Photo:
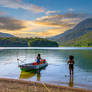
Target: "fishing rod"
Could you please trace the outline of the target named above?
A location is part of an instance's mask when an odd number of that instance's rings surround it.
[[[18,67],[20,64],[20,62],[25,63],[24,61],[27,59],[21,60],[18,58],[17,59]]]

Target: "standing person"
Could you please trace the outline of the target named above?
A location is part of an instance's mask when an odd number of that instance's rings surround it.
[[[41,59],[41,55],[39,54],[38,53],[37,60],[38,65],[39,64]]]
[[[70,55],[72,56],[69,56],[68,65],[69,63],[69,70],[70,76],[71,78],[71,74],[72,72],[72,77],[73,77],[74,65],[74,56]]]

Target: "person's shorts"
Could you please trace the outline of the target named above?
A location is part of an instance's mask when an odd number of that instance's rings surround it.
[[[40,59],[37,59],[37,63],[39,64],[40,63]]]

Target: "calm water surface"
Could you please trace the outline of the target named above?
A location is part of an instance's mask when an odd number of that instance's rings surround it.
[[[77,87],[83,88],[92,89],[92,48],[22,48],[0,48],[0,77],[10,78],[21,79],[27,80],[38,81],[49,83],[60,85],[66,86]],[[41,57],[47,60],[49,65],[44,69],[36,73],[34,72],[24,72],[20,71],[19,66],[18,68],[17,58],[18,58],[23,61],[24,59],[24,63],[33,62],[34,62],[36,57],[38,53],[41,53]],[[67,62],[69,54],[70,55],[74,55],[75,59],[74,74],[74,76],[72,80],[70,80],[69,75],[68,67]],[[22,61],[21,65],[23,63]]]

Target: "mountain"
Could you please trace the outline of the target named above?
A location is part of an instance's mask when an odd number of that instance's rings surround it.
[[[91,31],[87,33],[77,39],[73,40],[69,40],[69,41],[62,44],[61,46],[75,46],[79,47],[77,46],[82,47],[92,47],[92,31]]]
[[[0,37],[14,37],[16,36],[6,33],[4,33],[0,32]]]
[[[67,31],[62,34],[56,36],[52,38],[51,39],[55,40],[61,44],[61,43],[65,43],[71,40],[77,39],[87,33],[91,31],[92,31],[92,18],[89,18],[84,20],[78,24],[72,29]]]
[[[63,36],[68,34],[72,32],[72,28],[71,30],[68,30],[61,34],[57,35],[53,37],[47,38],[50,40],[55,40],[61,38],[59,37],[63,37]]]

